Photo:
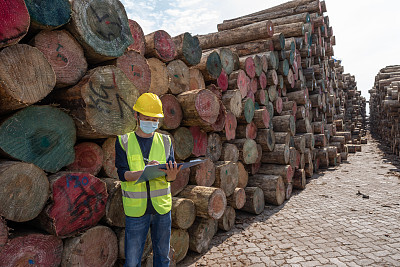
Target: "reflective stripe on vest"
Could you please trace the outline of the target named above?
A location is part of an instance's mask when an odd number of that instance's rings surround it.
[[[122,196],[133,199],[140,199],[147,198],[147,192],[131,192],[123,190],[122,191]],[[168,188],[151,191],[150,192],[150,196],[151,198],[156,197],[158,197],[170,194],[171,193],[171,189],[169,186]]]

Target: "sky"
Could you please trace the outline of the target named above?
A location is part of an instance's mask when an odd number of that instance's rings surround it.
[[[388,65],[400,65],[400,12],[400,0],[382,0],[378,1],[366,0],[326,0],[327,12],[323,15],[328,15],[336,40],[336,44],[334,48],[335,58],[341,59],[346,73],[355,75],[358,86],[358,90],[362,90],[362,95],[369,100],[368,90],[373,87],[375,77],[379,70]],[[166,30],[172,37],[188,31],[193,35],[217,32],[217,24],[225,20],[249,14],[286,2],[281,0],[221,0],[217,1],[205,0],[173,0],[169,1],[157,0],[121,0],[127,12],[128,18],[135,20],[140,24],[146,34],[159,30]]]

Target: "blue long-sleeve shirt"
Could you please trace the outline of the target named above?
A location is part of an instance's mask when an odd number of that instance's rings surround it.
[[[128,162],[126,153],[122,147],[117,137],[115,145],[115,165],[117,169],[118,176],[121,181],[126,181],[125,176],[125,172],[130,170]],[[148,160],[151,148],[151,146],[153,141],[153,137],[145,138],[139,136],[135,133],[137,139],[142,153],[142,156]],[[147,192],[147,208],[145,214],[155,214],[157,213],[154,208],[151,201],[150,196],[150,189],[149,182],[146,182]],[[171,161],[174,162],[175,160],[174,155],[174,151],[171,143],[170,152],[170,156],[167,160],[167,162]]]

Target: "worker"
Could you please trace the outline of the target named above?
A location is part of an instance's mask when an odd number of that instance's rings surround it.
[[[181,167],[178,168],[174,158],[174,152],[170,137],[156,132],[160,118],[164,117],[161,101],[157,95],[150,93],[145,93],[138,98],[133,108],[139,127],[134,131],[118,137],[115,146],[116,155],[115,164],[121,184],[123,204],[126,217],[125,240],[125,255],[126,261],[124,266],[131,267],[140,266],[147,235],[150,228],[153,251],[153,260],[154,266],[168,266],[170,261],[169,256],[171,228],[171,212],[172,200],[170,182],[174,181]],[[145,165],[166,164],[166,175],[143,183],[135,184],[143,172]]]

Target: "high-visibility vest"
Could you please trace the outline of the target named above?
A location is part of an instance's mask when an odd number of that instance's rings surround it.
[[[125,215],[133,217],[139,217],[145,214],[147,206],[147,187],[145,182],[138,184],[134,181],[121,182],[122,196]],[[166,181],[165,176],[163,176],[149,181],[150,187],[150,196],[154,209],[160,214],[166,214],[171,210],[172,204],[172,199],[170,183]],[[130,171],[140,171],[144,169],[145,165],[143,157],[135,132],[132,132],[118,137],[122,148],[124,149],[126,153]],[[155,132],[148,160],[150,161],[155,160],[164,165],[169,157],[171,141],[169,137]]]

